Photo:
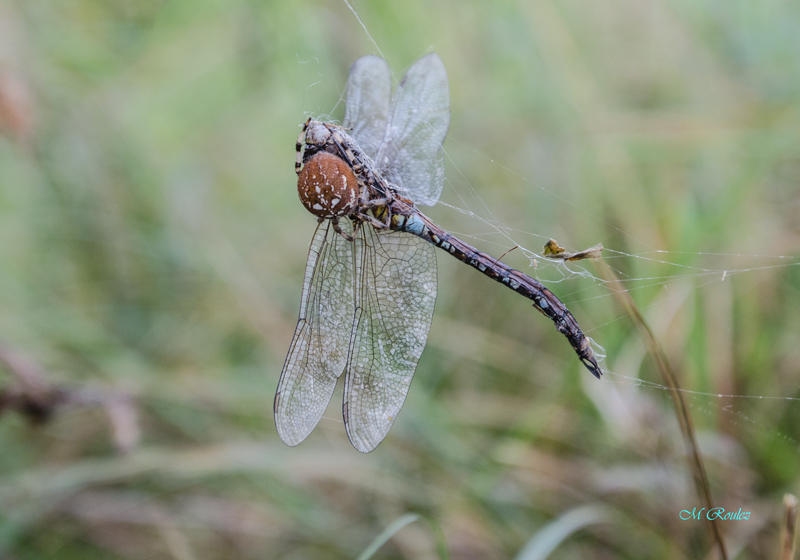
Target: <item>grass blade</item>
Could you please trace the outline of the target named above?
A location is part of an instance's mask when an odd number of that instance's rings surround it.
[[[599,271],[617,301],[640,331],[645,340],[649,352],[655,361],[664,383],[669,389],[686,447],[690,466],[698,494],[708,511],[714,509],[708,478],[698,446],[690,413],[679,387],[678,379],[671,367],[664,352],[629,293],[621,283],[612,269],[601,258],[596,260]],[[722,559],[727,560],[728,557],[718,519],[708,520],[709,532],[718,549]]]
[[[602,506],[589,505],[573,509],[565,513],[541,529],[537,534],[533,536],[519,553],[514,560],[544,560],[565,540],[573,533],[588,525],[607,522],[612,511]]]

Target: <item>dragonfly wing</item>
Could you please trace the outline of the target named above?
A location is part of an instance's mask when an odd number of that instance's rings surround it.
[[[442,61],[434,52],[420,59],[410,68],[397,88],[392,101],[389,124],[374,161],[384,176],[417,204],[432,205],[438,201],[444,182],[444,157],[442,145],[448,129],[450,116],[449,89],[446,71]]]
[[[351,349],[345,380],[343,412],[348,437],[356,449],[365,453],[372,451],[386,436],[403,404],[430,329],[437,289],[437,277],[434,247],[423,240],[407,233],[375,230],[366,226],[355,243],[357,305],[352,332]]]
[[[359,146],[370,158],[374,157],[384,136],[388,120],[391,91],[391,72],[385,60],[372,54],[357,59],[351,67],[347,85],[347,96],[345,117],[343,123],[343,127],[352,129],[351,135],[357,142]]]
[[[327,408],[338,378],[345,369],[354,307],[352,244],[334,231],[329,222],[319,225],[312,240],[307,263],[302,294],[300,316],[280,378],[274,402],[274,413],[277,430],[281,440],[292,447],[305,439],[318,423]]]

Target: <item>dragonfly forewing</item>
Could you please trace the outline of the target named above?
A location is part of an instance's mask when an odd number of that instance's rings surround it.
[[[335,232],[328,220],[318,226],[312,241],[306,268],[302,295],[300,316],[287,358],[282,371],[274,403],[275,420],[279,436],[287,445],[297,445],[305,439],[318,423],[327,408],[338,378],[345,369],[354,311],[353,269],[353,245]]]
[[[388,120],[391,95],[391,71],[385,60],[372,54],[357,59],[351,67],[347,83],[347,96],[345,116],[343,126],[351,130],[351,135],[365,153],[371,157],[375,156],[383,139]]]
[[[438,201],[445,177],[442,145],[449,127],[450,114],[449,87],[445,67],[437,54],[430,53],[419,60],[410,68],[394,93],[388,125],[377,153],[366,152],[373,159],[382,176],[417,204],[432,205]]]
[[[364,453],[370,452],[385,438],[404,402],[430,330],[437,290],[437,275],[434,247],[423,240],[407,233],[363,228],[364,235],[355,239],[356,289],[356,310],[351,343],[351,354],[345,379],[344,418],[348,436],[355,448]]]

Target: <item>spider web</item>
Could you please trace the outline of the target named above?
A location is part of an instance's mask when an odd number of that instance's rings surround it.
[[[720,283],[731,283],[745,275],[800,266],[800,257],[792,255],[754,253],[702,252],[657,249],[624,230],[614,227],[634,244],[645,246],[644,252],[632,253],[604,246],[603,258],[615,271],[626,291],[634,295],[660,286],[667,296],[687,300],[692,292],[711,288]],[[592,301],[613,297],[607,286],[607,282],[592,271],[590,261],[571,263],[546,258],[541,248],[550,238],[547,234],[511,227],[499,218],[468,179],[456,168],[457,180],[448,175],[446,187],[461,205],[440,201],[437,205],[468,217],[487,228],[483,233],[453,232],[483,246],[494,247],[494,253],[515,249],[528,259],[530,267],[523,271],[548,284],[566,284],[573,287],[578,279],[582,287],[569,292],[559,291],[559,296],[570,307],[579,301],[591,306]],[[678,390],[684,395],[691,410],[699,416],[712,416],[720,412],[730,417],[734,426],[762,434],[766,431],[771,439],[787,440],[800,449],[800,441],[743,411],[737,404],[743,401],[777,401],[800,403],[800,397],[764,394],[742,394],[714,391],[705,391],[682,387]],[[588,327],[582,321],[582,327],[601,360],[605,381],[631,396],[632,392],[642,390],[668,394],[672,388],[656,381],[622,373],[611,366],[604,349],[597,341],[602,341],[604,328],[618,322],[627,322],[628,318],[620,310],[604,322]],[[500,171],[511,174],[528,187],[571,207],[588,221],[607,222],[580,203],[542,186],[508,166],[491,159],[490,164]],[[613,410],[621,401],[610,397],[608,391],[599,391],[590,380],[584,379],[585,391],[596,407],[604,411],[607,418],[619,415]],[[659,271],[649,276],[629,276],[614,266],[617,262],[626,264],[628,268],[645,268]],[[454,144],[478,157],[490,159],[464,142],[449,137],[450,146]],[[645,315],[663,305],[662,298],[656,298],[639,308]],[[689,264],[683,261],[699,261],[709,266]],[[800,390],[799,378],[793,390]],[[638,266],[629,266],[634,261]],[[621,423],[617,428],[623,430]]]

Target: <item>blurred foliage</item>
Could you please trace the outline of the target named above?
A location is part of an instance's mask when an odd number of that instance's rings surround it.
[[[99,558],[355,558],[397,520],[421,518],[397,531],[374,558],[436,558],[439,531],[456,559],[532,558],[551,550],[553,558],[705,557],[710,546],[704,523],[679,520],[680,511],[698,506],[667,391],[634,381],[660,382],[640,340],[598,278],[541,263],[535,271],[521,250],[506,255],[509,263],[549,283],[606,353],[604,383],[590,378],[561,336],[522,299],[440,257],[440,294],[431,335],[402,414],[386,440],[370,455],[359,455],[346,441],[337,399],[311,438],[295,449],[279,442],[271,420],[271,401],[298,312],[302,273],[315,220],[297,203],[293,167],[298,126],[309,115],[341,117],[347,68],[362,53],[383,54],[397,74],[430,49],[440,53],[448,70],[453,100],[445,202],[508,226],[516,242],[537,252],[551,236],[574,252],[601,241],[689,391],[750,396],[739,400],[687,392],[717,504],[752,512],[750,520],[723,522],[731,557],[752,558],[776,555],[783,492],[798,493],[800,278],[796,257],[800,243],[800,8],[793,2],[647,1],[352,2],[364,27],[343,1],[130,0],[54,2],[4,0],[0,13],[0,406],[0,558]],[[498,257],[514,245],[483,224],[442,204],[425,213]],[[48,420],[35,407],[56,407]],[[590,261],[569,268],[592,273]]]

